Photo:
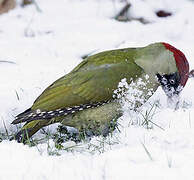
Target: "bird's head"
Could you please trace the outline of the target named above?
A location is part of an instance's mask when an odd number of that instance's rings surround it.
[[[189,64],[184,54],[179,50],[169,44],[165,43],[162,43],[166,49],[173,53],[173,57],[172,58],[175,62],[176,67],[177,71],[173,72],[170,72],[166,74],[162,74],[158,73],[156,75],[160,84],[161,84],[162,88],[168,97],[170,98],[176,95],[177,96],[181,92],[187,81],[189,77]]]

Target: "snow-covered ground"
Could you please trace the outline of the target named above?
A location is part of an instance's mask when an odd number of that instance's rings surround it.
[[[117,22],[113,18],[125,4],[114,0],[36,0],[42,12],[38,12],[34,5],[23,8],[19,7],[0,17],[0,132],[5,132],[5,125],[9,132],[13,132],[17,129],[10,123],[14,120],[14,116],[30,107],[38,95],[55,80],[65,74],[82,61],[81,56],[88,54],[110,49],[144,46],[154,42],[167,42],[182,50],[185,54],[190,64],[190,69],[194,69],[194,23],[193,18],[194,2],[187,0],[129,0],[132,4],[130,12],[132,17],[143,17],[152,23],[144,25],[137,21],[126,22]],[[72,141],[65,144],[68,150],[59,151],[60,156],[48,155],[48,143],[50,148],[49,152],[55,150],[53,141],[31,147],[12,141],[4,141],[0,143],[0,180],[11,179],[17,180],[26,179],[63,179],[114,180],[118,179],[149,180],[153,179],[162,180],[178,179],[192,180],[194,176],[194,105],[194,79],[189,79],[181,95],[181,104],[179,110],[169,108],[163,91],[159,88],[152,98],[142,108],[142,113],[130,112],[126,107],[124,115],[119,120],[121,132],[114,132],[112,137],[105,139],[101,137],[94,138],[90,141],[76,145]],[[172,16],[165,18],[158,18],[154,12],[161,9],[173,12]],[[148,129],[139,125],[147,111],[151,113],[146,117],[151,121]],[[149,104],[157,101],[159,106],[152,109]]]

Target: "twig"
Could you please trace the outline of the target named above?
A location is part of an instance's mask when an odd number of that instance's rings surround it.
[[[116,20],[121,21],[127,21],[128,20],[127,15],[126,15],[128,11],[131,6],[131,4],[127,2],[126,4],[121,10],[115,17]]]
[[[32,1],[35,6],[37,10],[37,11],[41,13],[42,11],[35,0],[32,0]]]
[[[12,64],[16,64],[16,63],[12,61],[0,60],[0,63],[7,63]]]
[[[121,10],[115,17],[116,20],[121,21],[127,22],[128,21],[138,21],[143,24],[147,24],[150,23],[150,22],[142,17],[138,18],[133,17],[129,17],[128,14],[129,9],[132,5],[128,2],[126,0],[126,4]]]

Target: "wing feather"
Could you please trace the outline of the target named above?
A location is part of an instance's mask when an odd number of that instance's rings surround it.
[[[32,110],[38,109],[48,111],[66,107],[76,106],[81,104],[94,103],[102,101],[111,100],[113,97],[113,93],[115,89],[117,89],[118,84],[123,78],[127,79],[128,83],[140,76],[143,72],[142,68],[137,65],[133,60],[133,58],[126,60],[125,51],[121,52],[120,56],[115,55],[110,51],[112,57],[106,55],[100,56],[95,55],[90,57],[85,60],[79,65],[71,72],[58,80],[48,87],[37,99],[32,106]]]

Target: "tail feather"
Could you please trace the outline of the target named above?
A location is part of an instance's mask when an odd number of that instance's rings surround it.
[[[29,114],[29,112],[33,111],[31,109],[30,107],[29,109],[28,109],[21,113],[16,116],[17,117],[23,117]]]
[[[38,120],[36,121],[32,121],[28,123],[28,122],[24,125],[20,131],[16,133],[12,139],[13,140],[15,140],[19,142],[25,143],[38,131],[42,128],[51,124],[50,120]]]
[[[17,116],[16,115],[16,119],[12,122],[12,124],[16,124],[24,122],[30,122],[34,120],[43,119],[48,119],[46,120],[56,117],[63,116],[76,113],[77,112],[87,109],[92,108],[98,107],[105,104],[109,103],[109,101],[102,101],[104,102],[100,102],[91,104],[85,104],[77,106],[70,107],[58,109],[51,111],[42,111],[39,109],[33,111],[30,109],[28,109],[22,113]]]

